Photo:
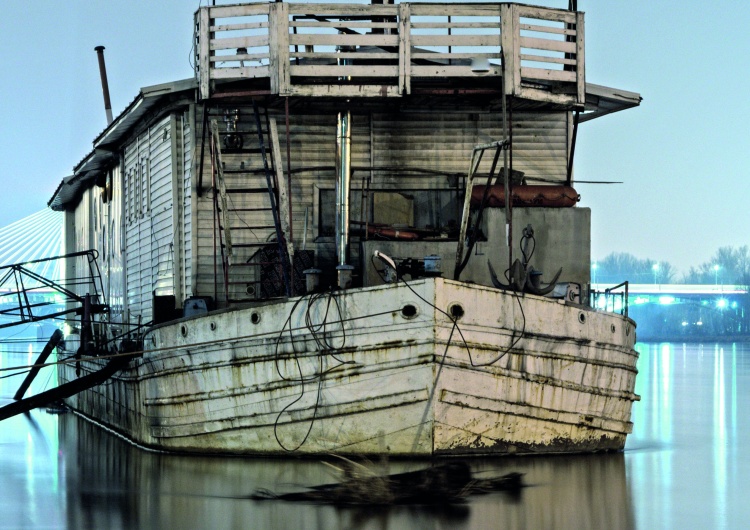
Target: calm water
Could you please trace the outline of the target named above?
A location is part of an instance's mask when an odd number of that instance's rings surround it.
[[[55,416],[42,411],[0,422],[0,528],[137,528],[418,529],[679,529],[750,528],[750,423],[747,418],[750,403],[750,345],[720,345],[642,344],[637,391],[643,398],[633,409],[634,431],[623,454],[564,457],[528,457],[479,460],[472,464],[475,472],[487,476],[522,471],[529,486],[517,496],[500,493],[474,497],[455,507],[405,507],[361,509],[247,500],[247,496],[257,488],[285,491],[336,480],[336,472],[318,461],[299,461],[171,456],[142,451],[70,414]],[[0,403],[7,403],[21,381],[0,379]],[[390,472],[417,469],[425,462],[390,462]],[[39,387],[48,382],[40,376]]]

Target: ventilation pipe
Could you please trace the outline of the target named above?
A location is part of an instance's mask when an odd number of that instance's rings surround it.
[[[351,112],[347,111],[338,113],[337,126],[337,151],[336,156],[337,178],[336,211],[336,238],[338,262],[337,271],[338,284],[339,288],[344,289],[350,286],[351,282],[353,267],[347,263],[348,259],[349,241],[349,201],[351,178]]]
[[[97,52],[99,68],[103,93],[105,110],[107,119],[107,125],[111,124],[113,120],[112,110],[108,85],[106,69],[103,52],[105,48],[104,46],[96,46],[95,51]]]

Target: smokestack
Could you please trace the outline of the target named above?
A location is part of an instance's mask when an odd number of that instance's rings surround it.
[[[112,123],[113,117],[110,99],[107,77],[106,69],[103,52],[105,48],[104,46],[96,46],[95,51],[97,52],[103,95],[104,99],[104,103],[107,120],[108,125]]]

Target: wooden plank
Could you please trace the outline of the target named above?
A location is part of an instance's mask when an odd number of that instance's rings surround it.
[[[521,67],[521,75],[522,79],[544,80],[576,83],[576,71],[555,70],[539,68],[535,68]]]
[[[574,42],[557,41],[548,39],[526,37],[520,36],[520,48],[527,48],[568,53],[576,53],[576,43]]]
[[[298,20],[296,21],[290,21],[289,26],[294,28],[309,27],[336,28],[345,27],[350,29],[355,28],[377,28],[394,29],[398,27],[398,24],[394,22],[380,22],[358,21],[320,21]]]
[[[499,46],[501,38],[500,34],[494,35],[457,35],[411,35],[411,42],[413,46]]]
[[[277,15],[274,21],[276,27],[278,54],[276,58],[276,67],[278,71],[278,94],[286,94],[290,83],[290,60],[289,29],[288,25],[289,17],[289,3],[280,2],[273,5],[276,10]]]
[[[216,38],[211,40],[210,49],[213,50],[245,48],[261,47],[269,45],[269,35],[260,35],[258,36],[235,37],[231,38]]]
[[[496,17],[498,14],[498,8],[504,4],[491,4],[412,4],[412,17],[433,16],[446,16]]]
[[[552,21],[575,24],[576,20],[576,13],[571,11],[549,8],[540,7],[517,4],[514,6],[519,17],[529,18],[548,21]]]
[[[520,54],[520,60],[525,61],[544,62],[549,63],[571,65],[576,65],[577,63],[576,59],[570,59],[558,57],[549,57],[540,55],[526,54]]]
[[[214,79],[226,79],[259,78],[269,77],[269,65],[264,65],[262,66],[258,66],[239,68],[234,67],[220,68],[215,68],[211,69],[211,77]]]
[[[543,90],[536,89],[528,87],[522,87],[517,94],[520,97],[536,101],[552,103],[563,105],[568,105],[572,106],[577,104],[577,96],[573,94],[558,94]]]
[[[501,66],[490,66],[490,71],[479,73],[472,71],[471,66],[467,65],[412,65],[411,70],[412,77],[427,77],[431,78],[452,77],[472,77],[501,76],[502,72]]]
[[[411,53],[412,41],[410,33],[411,23],[411,6],[407,3],[399,4],[399,42],[398,91],[402,94],[407,95],[411,93]]]
[[[290,14],[297,15],[324,15],[328,16],[332,15],[345,16],[367,16],[371,15],[379,17],[387,16],[391,16],[395,17],[398,13],[397,6],[391,5],[374,5],[352,4],[300,4],[294,3],[290,5]]]
[[[239,17],[257,15],[268,14],[269,10],[269,4],[237,4],[239,5],[217,6],[210,6],[210,15],[212,19]]]
[[[397,85],[337,85],[329,84],[327,85],[294,85],[290,86],[289,96],[302,96],[319,97],[323,96],[338,97],[397,97],[402,96]]]
[[[270,80],[270,89],[272,93],[279,94],[279,72],[278,68],[279,60],[279,38],[280,30],[279,25],[283,22],[279,20],[276,4],[270,4],[269,9],[269,66],[268,73]]]
[[[234,31],[251,29],[268,28],[268,21],[262,21],[260,22],[229,24],[211,26],[210,30],[211,32],[230,31]]]
[[[278,136],[277,124],[275,118],[269,118],[269,129],[271,144],[271,152],[276,176],[276,180],[278,191],[278,204],[281,229],[283,233],[287,248],[287,252],[291,260],[294,254],[294,247],[293,242],[289,236],[291,234],[290,217],[290,195],[287,186],[287,182],[284,176],[283,165],[281,155],[281,149]]]
[[[233,61],[254,61],[261,60],[269,58],[269,53],[264,53],[252,54],[230,55],[223,55],[217,56],[215,55],[210,57],[210,62],[215,63]]]
[[[199,90],[201,99],[208,99],[210,96],[210,74],[211,72],[209,58],[211,54],[210,45],[211,33],[206,30],[210,27],[209,11],[209,7],[201,7],[198,16],[199,20],[199,73],[200,77],[199,81],[200,85]]]
[[[455,60],[459,59],[468,60],[479,58],[495,59],[501,62],[502,54],[497,52],[477,53],[457,53],[453,52],[449,53],[433,52],[423,52],[421,53],[411,53],[412,60],[413,59],[436,60],[434,61],[443,60],[445,61],[450,60]]]
[[[577,30],[573,29],[559,28],[555,27],[535,25],[531,24],[520,24],[520,30],[532,31],[536,32],[545,33],[567,35],[575,35]]]
[[[333,52],[329,53],[323,52],[290,52],[290,58],[321,59],[327,59],[331,60],[344,59],[376,59],[395,60],[398,58],[398,54],[385,52],[381,53],[359,52]]]
[[[505,93],[509,95],[514,95],[520,86],[520,70],[519,49],[517,45],[518,38],[514,26],[514,20],[518,20],[514,5],[504,5],[501,9],[501,37],[504,67],[504,78],[503,80]]]
[[[441,29],[456,29],[461,28],[484,29],[500,29],[500,20],[499,19],[495,22],[413,22],[411,27],[414,29],[426,29],[430,28]]]
[[[291,76],[316,76],[323,77],[327,76],[346,77],[360,77],[364,76],[369,77],[397,77],[399,74],[398,66],[376,65],[290,65]]]
[[[576,28],[577,32],[576,39],[576,54],[577,66],[576,70],[578,75],[577,80],[577,89],[578,103],[582,105],[585,103],[586,95],[585,60],[585,46],[584,13],[577,13],[576,22]]]
[[[398,46],[398,35],[380,35],[376,34],[360,35],[338,34],[293,34],[289,36],[289,41],[291,45],[308,45],[353,46]]]

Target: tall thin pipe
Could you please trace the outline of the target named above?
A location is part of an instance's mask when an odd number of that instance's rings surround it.
[[[336,208],[337,216],[336,229],[338,262],[339,266],[347,265],[349,241],[349,211],[350,207],[349,200],[351,181],[351,111],[346,111],[338,113],[337,124],[337,191]]]
[[[113,120],[112,108],[110,98],[105,62],[103,53],[105,48],[104,46],[96,46],[95,50],[97,54],[102,87],[107,124],[111,124]]]

